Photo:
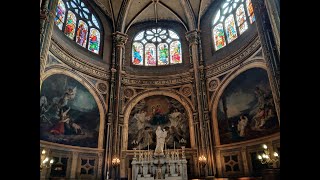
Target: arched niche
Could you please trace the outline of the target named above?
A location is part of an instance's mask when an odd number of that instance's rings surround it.
[[[63,69],[55,69],[57,68],[49,70],[45,73],[40,95],[40,112],[42,108],[40,120],[40,137],[42,140],[52,142],[57,144],[57,146],[76,146],[103,149],[103,145],[105,110],[104,104],[101,97],[90,83],[83,77],[81,77]],[[67,122],[58,124],[62,119]],[[47,107],[43,107],[43,103],[47,103]],[[66,116],[62,118],[62,113]]]
[[[161,110],[161,106],[159,112],[162,111],[162,114],[164,114],[169,118],[168,115],[174,113],[175,109],[176,109],[182,113],[185,119],[184,120],[188,125],[188,130],[189,130],[188,134],[190,137],[190,141],[187,146],[191,147],[191,148],[195,147],[194,131],[193,122],[193,117],[192,115],[193,109],[189,100],[186,98],[173,92],[165,90],[156,90],[158,91],[153,90],[153,91],[144,92],[144,93],[137,96],[130,101],[128,103],[124,110],[124,125],[122,147],[123,150],[127,150],[127,149],[132,146],[128,146],[129,142],[131,144],[128,137],[130,129],[129,128],[129,122],[136,121],[132,119],[135,114],[140,115],[139,109],[145,110],[146,116],[150,116],[150,120],[148,124],[150,128],[145,129],[152,131],[156,131],[152,128],[157,127],[157,119],[158,118],[153,118],[152,110],[156,113],[158,104],[162,105],[167,103],[170,104],[171,108],[165,107]],[[165,120],[160,117],[159,120],[163,122],[159,125],[164,128],[170,128],[171,123],[169,119]],[[146,146],[141,144],[140,149],[146,149]],[[172,148],[172,144],[168,144],[168,148]],[[178,147],[178,141],[174,140],[176,141],[176,147]],[[172,105],[172,101],[176,103],[175,105]],[[138,132],[136,129],[134,134],[137,134]],[[144,104],[143,101],[149,101]],[[150,145],[150,149],[152,149],[151,142]],[[154,106],[151,104],[155,104],[154,108],[151,108]],[[161,102],[155,102],[160,101]]]
[[[213,104],[212,112],[213,126],[216,144],[218,145],[234,143],[262,137],[275,133],[279,131],[279,124],[277,114],[275,109],[274,102],[265,64],[261,62],[257,62],[246,65],[242,68],[235,71],[228,77],[218,89]]]

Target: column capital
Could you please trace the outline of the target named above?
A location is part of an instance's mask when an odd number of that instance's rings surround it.
[[[116,46],[124,46],[126,44],[128,37],[129,36],[125,34],[120,32],[116,32],[111,35],[113,35],[113,39],[116,44]]]
[[[200,36],[200,31],[196,30],[191,30],[193,31],[188,31],[186,34],[186,38],[189,43],[189,45],[196,44],[198,44]]]

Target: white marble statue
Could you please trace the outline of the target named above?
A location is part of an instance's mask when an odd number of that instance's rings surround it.
[[[164,128],[163,131],[160,126],[158,126],[156,132],[157,139],[156,143],[155,154],[163,154],[164,145],[165,143],[165,139],[167,135],[167,132]]]

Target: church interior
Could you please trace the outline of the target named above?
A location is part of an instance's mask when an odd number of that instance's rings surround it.
[[[280,171],[280,0],[40,0],[40,179],[144,180],[159,179],[177,180],[200,179],[233,180],[279,179]]]

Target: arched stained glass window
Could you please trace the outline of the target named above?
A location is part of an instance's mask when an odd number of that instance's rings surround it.
[[[62,30],[63,25],[64,23],[66,10],[64,2],[61,0],[59,0],[58,3],[56,12],[56,16],[54,20],[56,25],[57,25],[60,30]]]
[[[90,29],[89,41],[88,50],[89,50],[97,54],[99,53],[100,43],[100,33],[97,29],[93,28]]]
[[[246,21],[246,17],[243,4],[241,4],[238,8],[236,12],[236,14],[237,24],[239,29],[239,33],[241,34],[245,31],[247,30],[248,26]]]
[[[175,64],[180,63],[181,59],[181,43],[178,41],[173,41],[170,45],[170,62],[171,64]]]
[[[75,14],[73,12],[69,11],[68,10],[67,20],[65,30],[65,34],[71,39],[73,39],[75,34],[75,29],[76,19],[77,21]]]
[[[248,14],[250,18],[250,23],[253,24],[251,23],[255,22],[255,17],[253,9],[253,4],[252,6],[251,0],[246,0],[246,5]]]
[[[236,39],[249,28],[248,24],[247,19],[250,19],[251,25],[254,21],[254,16],[253,11],[252,4],[250,0],[239,0],[224,0],[213,17],[212,22],[212,31],[214,46],[215,50],[219,50]],[[247,9],[247,13],[246,10],[244,10]],[[252,12],[252,14],[249,13]]]
[[[132,53],[132,65],[155,66],[178,64],[182,63],[182,49],[180,39],[176,32],[168,29],[160,28],[154,28],[150,29],[144,30],[140,32],[133,38]]]
[[[217,24],[213,30],[213,34],[214,40],[215,49],[218,50],[226,45],[225,37],[224,32],[223,26],[220,22],[219,24]]]
[[[76,41],[78,44],[84,47],[86,47],[87,39],[88,31],[88,27],[86,23],[84,21],[80,20],[79,20],[77,32]]]
[[[133,59],[133,64],[138,65],[143,65],[143,47],[142,43],[138,43],[137,42],[133,43],[132,49]]]
[[[168,55],[169,55],[168,47],[169,47],[167,43],[160,43],[158,46],[158,65],[165,65],[169,64],[168,58],[169,59]]]
[[[225,22],[225,26],[227,37],[228,43],[229,43],[236,39],[237,37],[237,35],[235,23],[233,15],[230,15],[226,18]]]
[[[146,61],[145,65],[148,66],[155,66],[156,64],[156,48],[155,44],[151,43],[147,43],[145,46],[145,53]]]
[[[100,23],[96,16],[94,15],[85,3],[80,0],[59,0],[56,11],[55,23],[59,29],[63,31],[69,38],[75,41],[79,45],[83,47],[96,54],[100,54],[101,40],[101,35],[102,31]]]

